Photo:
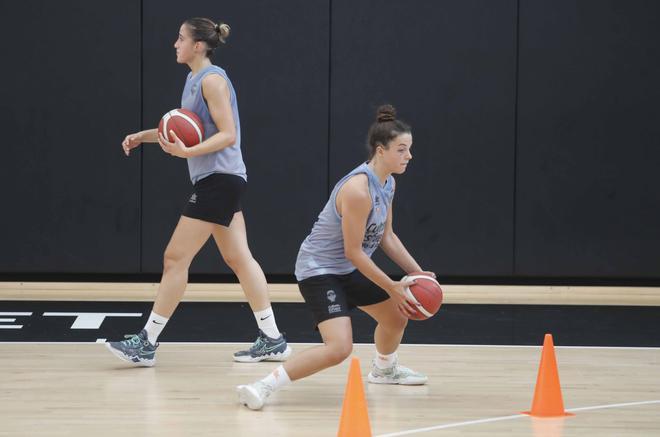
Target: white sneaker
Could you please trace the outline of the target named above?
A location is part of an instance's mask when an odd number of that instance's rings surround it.
[[[368,382],[376,384],[388,384],[411,385],[422,385],[426,383],[428,379],[426,375],[414,371],[406,367],[400,365],[395,361],[394,365],[387,369],[380,369],[373,362],[371,371],[368,375]]]
[[[245,385],[240,385],[236,387],[238,394],[240,403],[253,410],[258,410],[262,408],[265,403],[266,399],[270,396],[273,391],[272,387],[260,381],[254,382],[256,383]]]

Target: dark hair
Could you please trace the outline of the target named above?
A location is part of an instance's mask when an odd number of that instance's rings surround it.
[[[392,105],[386,104],[378,107],[376,114],[376,120],[370,127],[368,132],[367,147],[370,160],[374,155],[379,144],[386,148],[388,143],[399,135],[406,133],[411,133],[411,128],[408,124],[401,120],[396,119],[396,110]]]
[[[208,48],[206,54],[209,58],[213,55],[214,51],[220,44],[225,42],[230,33],[230,26],[221,22],[216,23],[207,18],[196,17],[187,19],[184,23],[188,28],[194,41],[202,41],[206,43]]]

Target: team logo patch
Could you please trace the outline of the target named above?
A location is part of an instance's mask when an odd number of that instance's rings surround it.
[[[189,201],[189,203],[195,203],[197,202],[197,198],[196,193],[193,193],[190,198]]]
[[[333,303],[336,301],[336,294],[334,290],[329,290],[326,292],[326,296],[329,302],[331,302],[331,305],[328,305],[328,313],[331,314],[341,312],[341,305]]]

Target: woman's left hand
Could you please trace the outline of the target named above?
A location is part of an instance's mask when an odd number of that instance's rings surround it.
[[[185,158],[190,157],[188,149],[185,145],[177,136],[173,130],[170,130],[170,136],[174,138],[174,142],[170,142],[159,132],[158,136],[159,140],[159,144],[164,152],[176,157]]]

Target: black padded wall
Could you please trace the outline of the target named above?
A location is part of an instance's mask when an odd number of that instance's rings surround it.
[[[394,202],[394,229],[422,266],[443,275],[510,275],[512,271],[512,229],[516,23],[516,2],[479,0],[459,1],[364,1],[334,0],[332,24],[330,187],[344,174],[366,158],[366,133],[375,116],[376,107],[387,101],[399,109],[399,116],[413,126],[413,160],[404,175],[397,177],[397,191]],[[400,271],[389,263],[388,270],[393,273]]]
[[[118,1],[111,5],[73,0],[54,4],[31,1],[0,3],[7,39],[1,77],[0,121],[5,140],[0,165],[0,191],[3,201],[0,225],[0,274],[67,273],[160,273],[162,254],[191,191],[186,161],[165,155],[156,144],[147,145],[125,158],[119,145],[125,134],[156,126],[163,113],[178,106],[188,67],[176,64],[173,46],[182,20],[193,15],[225,20],[233,29],[228,42],[213,60],[227,70],[237,91],[249,184],[244,206],[252,252],[268,275],[292,275],[297,251],[337,180],[366,157],[365,136],[378,104],[391,102],[414,128],[413,162],[398,181],[393,218],[396,232],[423,266],[447,277],[634,279],[660,278],[660,189],[656,174],[659,152],[660,5],[654,1],[592,0],[437,0],[306,0],[223,2],[195,0],[182,5],[169,0]],[[192,273],[229,273],[211,241],[192,265]],[[390,274],[400,271],[378,255],[377,260]]]
[[[0,7],[5,41],[0,79],[2,86],[0,104],[3,138],[3,152],[0,161],[0,191],[2,195],[2,223],[0,227],[0,272],[90,272],[99,273],[136,272],[139,268],[139,232],[140,160],[126,161],[120,147],[123,133],[140,125],[139,43],[140,2],[124,0],[106,4],[85,1],[45,2],[28,0],[20,2],[1,2]]]
[[[516,275],[532,276],[658,277],[660,272],[660,193],[657,170],[660,159],[660,111],[657,104],[660,99],[660,4],[653,1],[601,1],[542,0],[520,2],[520,35],[516,226]]]
[[[190,16],[206,16],[227,22],[233,29],[226,45],[218,50],[214,62],[226,69],[237,92],[242,132],[242,148],[248,172],[248,190],[244,205],[249,241],[253,254],[268,274],[292,274],[298,247],[315,219],[315,207],[326,196],[327,166],[329,4],[327,0],[292,0],[273,2],[264,0],[247,2],[192,1],[185,8],[177,7],[175,2],[145,1],[144,18],[144,50],[145,128],[155,126],[163,113],[178,106],[188,67],[176,64],[173,45],[181,23]],[[147,272],[159,272],[162,267],[162,253],[192,189],[185,160],[166,156],[156,144],[144,148],[143,269]],[[197,258],[190,271],[198,273],[229,273],[211,240]]]

